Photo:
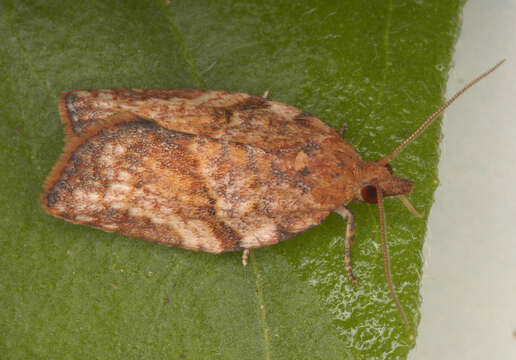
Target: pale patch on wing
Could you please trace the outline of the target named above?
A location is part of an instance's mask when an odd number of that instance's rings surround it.
[[[99,160],[103,166],[107,167],[111,167],[115,164],[114,155],[114,145],[110,143],[107,143],[103,148],[103,150]]]
[[[252,226],[248,227],[247,232],[240,241],[240,246],[244,248],[253,248],[260,247],[276,243],[278,242],[277,237],[277,228],[275,224],[272,220],[268,220],[262,224],[256,224],[256,226]]]
[[[122,183],[115,183],[110,185],[104,196],[104,202],[115,209],[125,209],[128,207],[128,203],[129,197],[133,189],[130,184]]]
[[[113,150],[113,153],[116,155],[120,155],[124,153],[125,153],[126,149],[120,144],[116,144]]]
[[[110,154],[105,154],[101,155],[100,159],[99,159],[102,164],[107,167],[112,166],[114,165],[113,156]]]
[[[218,240],[214,236],[207,224],[202,220],[187,220],[177,217],[175,222],[169,224],[182,236],[182,246],[189,249],[199,250],[208,249],[214,252],[219,252],[223,250]]]
[[[128,215],[134,217],[140,217],[145,216],[145,211],[138,207],[130,207],[128,210]],[[154,220],[156,223],[158,219],[154,219]],[[163,219],[163,223],[165,222]]]
[[[132,180],[132,176],[130,172],[123,170],[119,170],[118,173],[117,180],[120,181],[126,182],[126,183]]]
[[[107,229],[107,231],[114,231],[118,230],[119,226],[117,224],[109,223],[103,223],[102,226],[105,229]]]
[[[269,104],[269,110],[274,113],[281,114],[283,118],[288,119],[292,119],[296,116],[300,114],[302,112],[300,109],[287,105],[286,104],[274,101],[270,101]]]
[[[72,195],[76,205],[77,210],[87,212],[101,211],[104,208],[100,202],[99,203],[100,195],[96,192],[89,192],[79,188],[73,191]],[[76,219],[76,221],[82,222],[83,220]],[[92,221],[90,220],[84,220],[86,221]]]
[[[104,91],[100,93],[99,93],[98,97],[98,101],[110,101],[114,99],[114,94],[110,91]]]
[[[211,104],[216,103],[217,99],[221,98],[220,94],[223,92],[213,91],[206,91],[206,92],[199,96],[193,99],[188,100],[188,103],[194,106],[204,105],[211,102]]]
[[[190,219],[182,217],[177,214],[178,209],[170,206],[169,200],[157,195],[152,194],[140,189],[133,192],[134,196],[127,201],[131,204],[128,210],[128,216],[134,217],[147,218],[153,223],[159,225],[165,225],[169,227],[180,236],[180,246],[184,248],[195,250],[206,250],[212,252],[219,252],[223,251],[219,241],[214,235],[210,226],[206,223],[205,219]]]
[[[97,219],[92,217],[83,215],[78,215],[75,219],[76,221],[84,223],[90,222]]]

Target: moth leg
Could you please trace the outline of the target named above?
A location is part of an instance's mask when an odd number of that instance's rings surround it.
[[[266,99],[267,99],[269,94],[269,90],[266,90],[264,93],[264,95],[262,97]]]
[[[250,251],[248,248],[246,249],[244,249],[242,253],[242,265],[245,267],[248,263],[248,259]]]
[[[354,241],[355,230],[354,221],[354,217],[352,213],[348,208],[342,206],[334,211],[342,216],[344,220],[347,219],[346,231],[345,238],[345,262],[347,274],[349,278],[356,285],[357,281],[353,274],[352,270],[351,261],[351,247]]]
[[[348,126],[347,123],[344,123],[341,128],[339,132],[340,135],[343,136],[347,130]]]

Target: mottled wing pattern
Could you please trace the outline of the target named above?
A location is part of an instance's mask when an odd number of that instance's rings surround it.
[[[336,131],[313,116],[294,107],[253,95],[223,91],[188,89],[117,89],[113,90],[80,90],[64,93],[60,100],[60,112],[70,136],[81,136],[91,128],[103,123],[114,115],[126,112],[151,120],[168,129],[211,138],[232,141],[261,148],[267,151],[295,151],[314,143],[319,144],[328,139],[341,140]],[[318,151],[314,146],[310,151]]]
[[[169,245],[210,252],[219,252],[266,246],[281,241],[320,223],[334,208],[334,204],[322,204],[309,192],[310,182],[305,180],[309,173],[293,166],[299,155],[287,153],[281,156],[248,144],[168,129],[154,121],[143,119],[133,114],[121,113],[102,120],[91,118],[95,125],[80,125],[74,131],[78,136],[70,136],[63,156],[47,179],[41,200],[46,211],[53,215],[75,223],[85,224],[111,232],[116,232]],[[81,122],[69,118],[71,127]]]

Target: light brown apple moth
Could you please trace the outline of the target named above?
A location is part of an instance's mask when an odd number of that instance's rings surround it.
[[[397,196],[410,193],[414,182],[394,176],[388,162],[419,134],[442,111],[465,90],[497,67],[500,63],[468,85],[427,119],[418,130],[389,155],[374,163],[364,162],[355,149],[334,130],[315,117],[297,108],[262,97],[223,91],[182,89],[174,90],[155,89],[145,90],[81,90],[64,93],[60,99],[60,113],[66,127],[65,150],[46,180],[41,200],[43,208],[50,214],[68,221],[168,245],[215,253],[243,250],[243,264],[247,263],[249,249],[276,244],[317,225],[333,211],[347,218],[345,242],[347,276],[355,283],[351,268],[351,247],[354,237],[354,217],[345,205],[352,201],[378,202],[387,278],[390,292],[405,324],[407,320],[391,284],[385,238],[382,201],[384,197]]]

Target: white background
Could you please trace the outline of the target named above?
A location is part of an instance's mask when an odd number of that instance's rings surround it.
[[[497,71],[474,87],[448,109],[444,117],[439,170],[440,186],[436,193],[436,201],[430,213],[428,233],[425,243],[425,260],[422,293],[422,317],[416,346],[408,358],[417,360],[436,359],[516,359],[516,0],[469,0],[464,7],[462,31],[457,42],[454,63],[447,86],[447,98],[467,82],[503,58],[508,60]]]

